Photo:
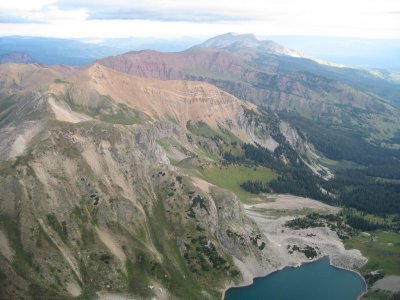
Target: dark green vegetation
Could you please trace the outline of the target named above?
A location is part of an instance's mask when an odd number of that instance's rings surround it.
[[[325,227],[325,225],[330,225],[334,224],[339,227],[343,224],[342,219],[340,215],[327,214],[327,215],[316,213],[311,213],[305,217],[299,218],[294,219],[287,222],[286,222],[285,226],[295,230],[308,228],[319,227]]]
[[[388,230],[398,231],[400,227],[400,220],[398,215],[385,215],[381,216],[376,214],[363,212],[355,209],[351,209],[345,208],[343,211],[346,221],[346,223],[356,229],[363,231]]]
[[[353,215],[348,215],[346,219],[347,224],[356,229],[358,229],[364,231],[371,231],[380,229],[384,229],[387,225],[376,222],[370,221],[367,219],[361,216]]]
[[[52,229],[56,231],[61,238],[65,241],[68,239],[68,233],[66,225],[66,223],[64,220],[61,224],[58,220],[57,217],[53,214],[48,214],[47,217],[48,224],[52,227]]]
[[[262,183],[261,181],[256,181],[248,180],[246,181],[240,185],[240,187],[249,192],[255,194],[263,193],[267,193],[271,191],[267,184]]]
[[[373,178],[363,175],[362,171],[358,170],[345,170],[337,173],[337,177],[325,185],[328,190],[337,195],[340,204],[370,213],[381,215],[390,214],[400,214],[400,184],[395,182],[390,182],[379,179]]]
[[[311,213],[304,217],[296,218],[285,223],[285,226],[295,230],[310,228],[321,227],[327,227],[332,230],[336,232],[339,237],[344,240],[348,239],[355,234],[355,230],[351,227],[347,226],[345,216],[341,213],[336,215],[332,214],[327,214]]]
[[[191,272],[196,273],[205,272],[209,272],[213,268],[217,270],[223,269],[224,270],[229,271],[230,268],[225,259],[219,255],[213,243],[209,243],[207,237],[201,235],[197,238],[192,238],[189,244],[185,244],[187,251],[184,256],[189,266]]]
[[[318,151],[328,158],[335,161],[350,161],[355,163],[359,166],[355,169],[350,166],[336,170],[335,178],[327,182],[322,182],[323,187],[336,197],[331,200],[337,204],[355,208],[365,212],[383,215],[388,214],[400,214],[400,183],[395,181],[390,181],[393,179],[399,179],[400,161],[400,150],[389,149],[368,143],[363,138],[350,128],[346,131],[325,125],[318,125],[304,118],[286,115],[285,117],[305,135]]]
[[[288,146],[284,144],[279,146],[273,153],[266,149],[260,146],[256,146],[249,144],[243,144],[242,148],[244,152],[243,156],[224,155],[225,161],[232,163],[239,163],[257,166],[261,165],[275,170],[278,174],[277,178],[268,183],[268,187],[264,186],[263,189],[267,190],[267,188],[277,193],[286,193],[323,200],[327,202],[333,202],[333,200],[323,193],[319,187],[323,180],[313,174],[307,166],[302,162],[297,154]],[[283,163],[279,158],[282,154],[289,160],[289,164]]]
[[[395,164],[400,165],[400,151],[390,149],[371,144],[364,139],[367,135],[360,134],[359,130],[368,130],[368,129],[349,124],[346,129],[337,128],[337,126],[333,126],[328,123],[322,118],[317,123],[305,118],[291,114],[279,114],[285,119],[289,121],[294,126],[300,130],[315,147],[319,151],[329,158],[335,160],[343,160],[352,161],[361,165],[370,165],[374,166],[379,165],[388,165]]]
[[[318,256],[319,252],[318,251],[318,247],[316,247],[314,248],[308,245],[303,248],[298,247],[300,246],[294,245],[288,245],[287,248],[289,254],[293,254],[293,252],[299,252],[304,254],[308,259],[312,259]]]

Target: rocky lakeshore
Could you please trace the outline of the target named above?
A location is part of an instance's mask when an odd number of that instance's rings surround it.
[[[359,250],[346,250],[336,231],[328,227],[316,227],[300,229],[293,229],[286,226],[286,222],[306,215],[311,213],[330,214],[337,214],[340,209],[311,199],[288,195],[269,195],[256,204],[250,205],[244,205],[246,214],[250,218],[256,223],[265,236],[268,242],[265,247],[265,253],[268,253],[267,264],[261,266],[251,261],[242,262],[244,261],[235,260],[236,267],[243,273],[243,281],[238,285],[232,283],[227,287],[225,291],[234,286],[245,286],[252,284],[254,278],[258,277],[262,277],[289,266],[297,267],[304,263],[317,260],[325,256],[329,256],[331,265],[337,267],[357,272],[358,269],[367,262],[367,258],[364,257]],[[222,300],[225,294],[223,293]]]

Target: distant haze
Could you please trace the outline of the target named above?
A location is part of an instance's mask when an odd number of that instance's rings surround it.
[[[98,57],[100,53],[114,54],[123,51],[151,48],[164,51],[175,51],[184,49],[209,38],[229,32],[244,33],[254,33],[259,39],[264,38],[276,41],[287,47],[302,51],[308,55],[340,63],[366,67],[373,67],[400,70],[399,63],[400,19],[400,0],[392,0],[248,0],[244,1],[234,0],[134,0],[14,0],[0,2],[0,36],[22,36],[73,39],[79,39],[102,46],[102,50],[91,52],[91,56]],[[84,57],[79,63],[86,61]]]
[[[360,39],[354,38],[332,37],[310,36],[266,36],[265,39],[271,39],[289,48],[298,50],[312,57],[347,65],[365,68],[377,68],[388,69],[396,71],[400,71],[400,39]]]
[[[28,54],[40,63],[51,64],[84,65],[89,63],[96,59],[112,55],[120,54],[130,51],[150,49],[161,51],[173,52],[186,50],[194,45],[204,42],[205,38],[187,37],[173,39],[143,38],[138,37],[111,39],[62,39],[31,37],[0,37],[0,56],[15,52]],[[391,39],[387,40],[377,39],[363,39],[315,36],[264,36],[260,39],[272,40],[279,43],[288,48],[297,50],[311,57],[346,65],[365,68],[374,68],[385,69],[400,72],[400,40]]]

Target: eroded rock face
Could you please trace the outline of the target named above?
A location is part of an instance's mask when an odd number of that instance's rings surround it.
[[[299,153],[304,162],[310,169],[313,173],[318,175],[327,180],[328,180],[334,177],[334,174],[326,167],[322,165],[318,161],[319,157],[317,153],[313,151],[307,141],[300,137],[297,131],[293,128],[287,122],[281,121],[279,124],[280,131],[283,135],[291,147],[298,153]]]
[[[205,283],[198,284],[198,288],[215,295],[230,281],[240,279],[240,275],[231,257],[245,260],[248,256],[262,264],[259,247],[250,240],[258,231],[257,226],[244,216],[242,205],[235,195],[214,187],[207,193],[195,186],[190,178],[180,174],[171,166],[164,150],[156,141],[170,136],[187,144],[187,137],[180,127],[172,123],[158,122],[151,125],[127,126],[90,122],[75,124],[51,121],[49,125],[18,159],[2,161],[0,182],[1,230],[15,254],[6,258],[1,257],[1,271],[8,275],[4,282],[6,295],[10,296],[44,294],[48,295],[73,296],[97,291],[135,294],[150,297],[155,293],[147,286],[157,284],[173,297],[186,298],[188,291],[175,291],[172,287],[175,281],[180,279],[191,287],[192,281],[201,278]],[[234,232],[239,238],[229,233]]]

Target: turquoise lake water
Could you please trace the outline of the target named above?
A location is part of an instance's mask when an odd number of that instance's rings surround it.
[[[354,300],[365,291],[366,287],[362,278],[356,273],[331,266],[329,262],[329,258],[325,257],[317,261],[304,264],[300,267],[296,268],[288,267],[280,271],[275,272],[264,277],[256,278],[253,284],[249,286],[237,288],[232,288],[227,291],[224,300]]]

